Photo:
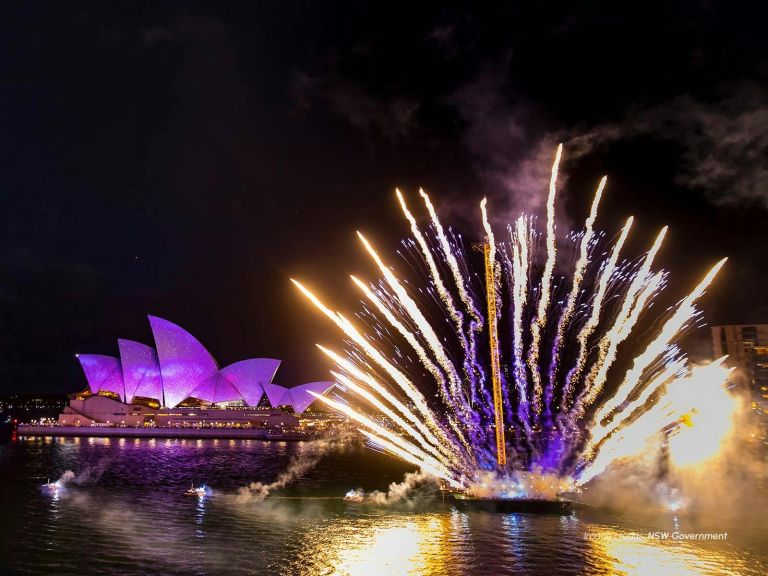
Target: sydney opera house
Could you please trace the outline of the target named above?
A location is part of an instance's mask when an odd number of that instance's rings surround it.
[[[281,361],[267,358],[248,359],[220,368],[215,359],[196,338],[176,324],[158,317],[148,316],[156,347],[129,340],[118,339],[119,357],[91,354],[77,354],[88,384],[87,389],[71,397],[69,405],[58,418],[61,425],[107,424],[133,426],[297,426],[300,417],[316,398],[312,393],[324,394],[334,386],[334,382],[314,382],[289,388],[271,383]]]

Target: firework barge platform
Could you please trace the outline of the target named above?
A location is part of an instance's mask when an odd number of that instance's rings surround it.
[[[548,515],[569,515],[580,505],[575,501],[516,498],[481,498],[470,496],[460,492],[444,492],[444,501],[453,503],[456,507],[463,510],[508,513],[524,513]]]

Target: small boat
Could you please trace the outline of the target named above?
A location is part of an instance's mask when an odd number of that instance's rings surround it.
[[[204,497],[207,494],[205,486],[195,487],[193,483],[192,483],[190,488],[185,492],[185,495],[190,496]]]
[[[52,482],[51,483],[49,478],[48,477],[48,482],[42,485],[43,489],[47,490],[50,492],[56,492],[60,489],[62,485],[60,481]]]
[[[364,492],[361,490],[351,490],[346,493],[343,499],[345,502],[355,504],[362,503],[364,500]]]

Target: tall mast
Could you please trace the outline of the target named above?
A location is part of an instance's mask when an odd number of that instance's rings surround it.
[[[496,298],[494,264],[491,260],[489,242],[482,244],[484,253],[486,289],[488,316],[489,348],[491,361],[491,370],[493,389],[493,397],[495,420],[495,432],[498,466],[506,466],[505,430],[503,412],[503,406],[502,391],[500,379],[500,359],[498,343]]]

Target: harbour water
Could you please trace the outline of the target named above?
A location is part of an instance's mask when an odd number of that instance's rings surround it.
[[[319,449],[316,443],[249,440],[33,437],[0,444],[0,559],[1,574],[103,575],[183,575],[336,574],[374,576],[378,574],[653,574],[762,575],[768,573],[768,543],[765,526],[741,523],[699,525],[684,516],[581,511],[565,517],[463,511],[423,492],[416,498],[386,506],[360,506],[345,503],[341,498],[348,489],[386,490],[389,483],[400,480],[410,468],[376,452],[355,445],[342,452],[332,450],[285,489],[276,491],[263,501],[238,495],[238,489],[254,481],[270,483],[294,461],[313,457]],[[54,494],[40,488],[48,479],[55,480],[69,469],[76,478]],[[208,484],[214,493],[205,499],[183,495],[192,482]],[[684,537],[703,532],[728,533],[724,539],[695,542]]]

